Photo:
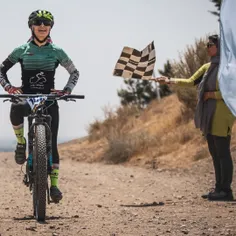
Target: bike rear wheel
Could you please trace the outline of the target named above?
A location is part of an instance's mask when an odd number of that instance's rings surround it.
[[[46,211],[46,205],[47,181],[47,159],[46,138],[46,130],[44,125],[36,125],[35,128],[35,134],[33,152],[33,171],[34,175],[33,192],[33,210],[37,221],[45,221]]]

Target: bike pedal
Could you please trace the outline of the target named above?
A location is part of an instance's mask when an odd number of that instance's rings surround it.
[[[23,182],[28,188],[29,184],[29,181],[27,175],[25,175],[23,181]]]

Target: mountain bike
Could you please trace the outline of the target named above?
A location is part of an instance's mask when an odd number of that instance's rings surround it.
[[[3,101],[9,101],[13,103],[19,103],[17,102],[27,101],[27,102],[31,108],[31,112],[28,118],[28,156],[26,165],[26,169],[23,182],[29,189],[32,194],[33,200],[33,214],[37,221],[41,222],[45,221],[46,213],[46,205],[51,203],[50,195],[50,191],[48,183],[48,175],[50,174],[52,165],[51,134],[51,116],[47,114],[47,108],[57,101],[59,100],[70,101],[77,101],[74,99],[84,99],[84,95],[68,95],[46,94],[0,94],[0,98],[7,98]]]

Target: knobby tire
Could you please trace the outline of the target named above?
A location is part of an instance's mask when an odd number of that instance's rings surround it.
[[[44,125],[36,125],[35,128],[34,151],[33,149],[33,170],[34,174],[33,195],[33,210],[37,221],[45,221],[46,211],[46,207],[47,179],[47,159],[46,138],[46,130]]]

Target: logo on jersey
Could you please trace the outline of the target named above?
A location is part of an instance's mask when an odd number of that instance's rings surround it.
[[[44,89],[44,85],[47,81],[46,77],[44,73],[45,72],[41,72],[37,74],[29,79],[30,87],[30,88],[35,89],[40,89],[40,90]]]

